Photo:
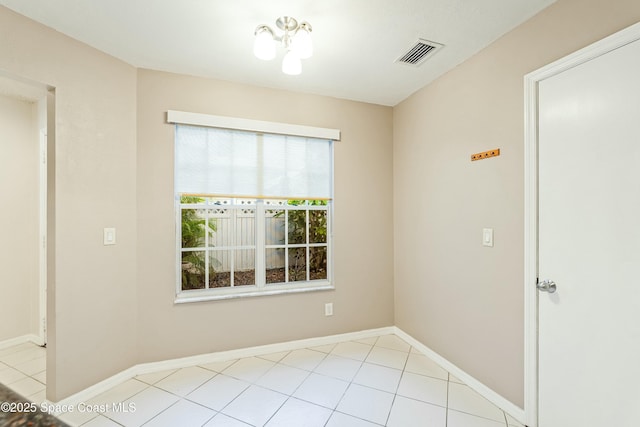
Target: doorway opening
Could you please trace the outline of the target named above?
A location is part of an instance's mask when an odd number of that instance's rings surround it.
[[[36,380],[43,384],[43,395],[46,388],[47,303],[47,289],[53,280],[53,238],[54,187],[53,158],[55,138],[55,92],[52,87],[0,72],[0,196],[3,201],[3,208],[0,212],[0,237],[4,243],[0,249],[0,293],[4,296],[0,302],[0,361],[3,365],[4,383],[10,387],[18,389],[22,383],[30,383],[25,379]]]

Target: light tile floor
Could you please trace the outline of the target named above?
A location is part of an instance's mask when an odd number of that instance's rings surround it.
[[[23,396],[33,401],[41,402],[45,399],[46,381],[46,349],[31,343],[24,343],[19,345],[0,350],[0,383],[4,384]]]
[[[171,427],[175,426],[240,427],[256,426],[281,427],[518,427],[522,425],[395,335],[385,335],[373,338],[221,362],[143,375],[133,378],[88,401],[85,407],[98,410],[62,414],[61,419],[74,426],[100,427],[119,426]],[[44,400],[44,374],[40,362],[45,350],[31,345],[22,345],[0,351],[0,381],[36,402]],[[129,411],[104,410],[106,404],[122,403]]]

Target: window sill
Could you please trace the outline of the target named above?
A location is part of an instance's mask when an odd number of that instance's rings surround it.
[[[300,293],[335,290],[335,287],[329,282],[321,282],[304,285],[289,285],[289,287],[282,286],[277,288],[268,287],[259,289],[254,286],[247,286],[247,290],[215,289],[184,291],[178,293],[174,302],[176,304],[190,303],[243,298]]]

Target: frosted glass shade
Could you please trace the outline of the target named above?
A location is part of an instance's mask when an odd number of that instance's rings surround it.
[[[311,57],[313,53],[313,46],[311,36],[308,30],[302,27],[296,33],[293,39],[292,44],[292,50],[294,50],[300,59],[306,59]]]
[[[301,61],[297,54],[291,50],[288,50],[283,60],[282,65],[282,69],[283,73],[290,75],[297,75],[301,74]]]
[[[258,32],[255,37],[254,44],[254,55],[258,58],[264,60],[270,60],[274,58],[276,53],[276,49],[274,40],[272,35],[269,31],[265,29]]]

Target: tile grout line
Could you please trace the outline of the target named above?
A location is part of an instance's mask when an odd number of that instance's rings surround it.
[[[334,409],[334,411],[337,411],[337,409],[340,404],[349,390],[353,384],[353,380],[357,376],[365,362],[365,361],[370,354],[375,345],[375,342],[377,342],[377,338],[376,340],[371,346],[371,347],[367,353],[367,354],[362,360],[358,369],[351,380],[350,380],[348,385],[338,400]]]
[[[293,396],[302,385],[315,371],[314,370],[328,357],[329,353],[317,352],[325,355],[322,359],[314,369],[308,371],[306,376],[295,388],[291,394],[287,395],[287,398],[283,404],[272,416],[269,420],[275,416],[285,403],[289,401],[292,398],[294,398],[304,402],[307,402],[303,399],[300,399]],[[299,369],[307,371],[301,368],[280,363],[281,362],[276,362],[275,366],[279,365],[282,366]],[[315,351],[308,348],[304,348],[308,350]],[[287,356],[285,356],[280,360],[282,360]],[[291,353],[290,351],[287,355]],[[312,403],[311,401],[307,403]]]
[[[325,427],[336,412],[343,414],[343,413],[337,410],[340,403],[344,398],[353,383],[353,381],[360,371],[366,360],[375,346],[380,337],[376,337],[376,340],[370,346],[370,348],[365,357],[360,361],[360,365],[355,373],[349,382],[348,386],[345,389],[340,398],[337,402],[335,408],[334,407],[331,415],[325,424]],[[351,359],[343,356],[334,355],[338,357],[343,357],[347,359]],[[345,414],[344,415],[352,416],[353,415]],[[357,340],[352,342],[358,342]],[[355,358],[350,360],[356,360]],[[356,417],[354,417],[360,419],[362,418]],[[359,344],[364,344],[363,342]]]
[[[371,421],[352,415],[341,412],[337,408],[340,403],[344,398],[344,397],[353,384],[359,385],[363,387],[369,388],[380,391],[390,393],[384,390],[379,390],[375,388],[362,385],[354,382],[354,380],[366,362],[367,359],[375,347],[380,337],[377,337],[374,343],[370,344],[361,343],[361,344],[370,345],[370,348],[363,360],[359,360],[339,355],[334,355],[335,357],[339,357],[351,360],[359,361],[360,365],[350,381],[348,381],[348,385],[344,392],[338,401],[335,408],[331,409],[310,401],[303,399],[296,398],[293,394],[288,397],[287,402],[292,397],[311,404],[330,409],[332,412],[324,425],[326,426],[329,422],[334,414],[338,413],[359,419],[370,423]],[[345,381],[340,378],[337,378],[332,376],[317,372],[314,370],[323,362],[320,362],[309,374],[305,380],[313,373],[317,375],[329,378]],[[398,382],[394,396],[391,407],[389,410],[385,424],[371,423],[381,426],[383,426],[387,424],[400,383]],[[401,371],[403,373],[406,368],[411,348],[410,346],[403,368]],[[324,361],[332,353],[325,353]],[[390,350],[396,350],[387,347],[380,346],[378,347]],[[381,365],[370,362],[374,365],[388,367],[385,365]],[[270,419],[281,409],[279,408]],[[302,384],[302,383],[295,389],[297,390]]]
[[[133,377],[132,379],[145,385],[146,387],[137,392],[131,396],[124,399],[117,403],[121,403],[133,398],[149,388],[154,387],[152,386],[139,380],[135,380]],[[113,422],[119,425],[123,425],[117,421],[107,416],[105,411],[105,413],[98,413]],[[91,421],[90,419],[87,423]],[[116,402],[111,402],[114,403]],[[96,418],[98,417],[93,417]]]
[[[295,398],[293,395],[310,376],[316,371],[313,370],[309,370],[305,378],[294,389],[291,394],[286,394],[287,397],[280,407],[274,412],[264,425],[266,426],[278,413],[282,408],[290,399]],[[275,362],[274,366],[267,371],[263,376],[268,372],[275,368],[277,365],[288,367],[304,370],[304,369],[299,368],[280,363],[285,357],[292,352],[288,352],[287,355],[283,356],[278,362]],[[317,352],[325,355],[322,359],[314,369],[322,363],[328,357],[329,353],[319,352]],[[305,349],[312,351],[316,351],[308,348]],[[270,390],[270,389],[265,387],[265,389]],[[297,399],[303,401],[305,400],[299,399]]]
[[[236,419],[236,418],[229,415],[223,413],[222,411],[237,399],[249,389],[252,384],[242,380],[244,382],[248,384],[241,392],[225,405],[218,411],[217,412],[226,416]],[[223,375],[221,372],[219,375]],[[231,376],[226,375],[229,377]],[[242,420],[237,420],[240,421]]]
[[[197,365],[195,365],[201,368],[215,373],[215,375],[211,378],[199,385],[191,391],[185,396],[182,397],[182,399],[195,404],[202,406],[206,408],[214,411],[215,413],[210,419],[206,421],[204,425],[220,414],[238,421],[239,422],[244,422],[229,415],[222,413],[222,410],[228,406],[247,390],[253,383],[225,374],[222,372],[216,371]],[[240,393],[224,406],[219,410],[209,407],[208,407],[190,399],[188,396],[196,391],[215,378],[222,375],[248,384]],[[236,359],[231,363],[223,369],[223,371],[233,366],[238,363],[242,359]],[[185,368],[180,368],[173,373],[179,372],[180,370]],[[172,375],[171,373],[169,376],[165,377],[165,379]]]
[[[447,390],[446,399],[445,418],[445,427],[449,426],[448,425],[449,404],[449,399],[450,381],[451,373],[447,371]]]
[[[0,370],[11,370],[21,375],[22,377],[14,381],[4,383],[7,387],[16,392],[18,392],[13,386],[18,383],[29,379],[45,387],[44,391],[46,395],[46,384],[35,378],[36,375],[40,375],[42,372],[46,372],[46,364],[44,370],[30,374],[17,367],[26,363],[31,363],[43,357],[34,357],[27,360],[20,360],[15,363],[0,361]],[[43,349],[45,352],[45,359],[46,357],[46,347],[40,346],[33,343],[29,342],[27,343],[23,343],[17,346],[4,349],[7,353],[3,354],[2,358],[13,356],[20,353],[39,353],[39,349]],[[19,393],[29,400],[32,400],[30,398],[42,392],[43,390],[38,391],[27,395],[23,393]],[[6,368],[2,368],[3,365]]]
[[[363,359],[354,359],[338,354],[334,354],[330,351],[335,350],[336,345],[328,352],[307,348],[303,348],[322,355],[317,364],[309,370],[286,364],[281,362],[291,351],[277,361],[262,357],[258,355],[252,356],[267,362],[272,362],[273,366],[256,378],[249,381],[240,378],[236,379],[248,385],[241,392],[219,411],[189,399],[188,395],[199,389],[210,380],[220,375],[225,375],[235,379],[236,377],[211,369],[205,368],[199,365],[193,365],[214,374],[212,378],[206,380],[188,393],[183,396],[157,386],[157,384],[186,368],[180,368],[151,384],[134,377],[130,379],[145,387],[131,396],[124,398],[121,402],[133,399],[150,388],[168,393],[176,397],[177,401],[153,415],[150,419],[143,422],[147,424],[169,409],[182,401],[192,403],[213,411],[213,415],[207,420],[205,424],[220,414],[233,419],[238,419],[222,412],[226,408],[252,386],[279,393],[286,398],[265,423],[270,422],[292,398],[328,409],[330,413],[328,419],[323,425],[327,426],[336,413],[371,422],[360,417],[343,412],[337,409],[354,384],[367,388],[389,393],[388,391],[356,383],[355,379],[362,370],[366,363],[393,369],[391,366],[367,361],[376,348],[397,351],[401,351],[390,345],[377,345],[380,341],[381,335],[371,342],[366,343],[355,340],[344,342],[351,342],[364,344],[370,347]],[[343,381],[348,384],[339,398],[334,408],[328,407],[293,396],[312,374]],[[282,392],[257,383],[277,366],[289,367],[306,371],[306,374],[300,383],[290,391]],[[325,373],[316,372],[319,366],[328,359],[330,355],[340,358],[348,359],[358,362],[358,366],[350,380],[348,380]],[[398,397],[398,391],[403,378],[408,374],[407,368],[413,347],[409,346],[408,352],[402,351],[406,355],[399,379],[394,391],[393,396],[384,424],[372,423],[378,425],[387,425],[390,420],[390,416]],[[445,409],[445,427],[448,426],[448,419],[452,379],[452,374],[447,371],[447,385]],[[4,362],[0,362],[0,371],[4,365],[15,370],[41,384],[42,383],[31,375],[27,375]],[[495,419],[490,418],[465,411],[456,411],[477,417],[495,421]],[[98,413],[96,417],[101,416],[121,426],[121,424],[104,413]],[[510,427],[506,412],[498,408],[503,414],[505,427]],[[224,369],[227,369],[236,365],[241,359],[237,359]],[[417,375],[437,379],[429,375],[421,373],[416,373]],[[47,370],[33,374],[39,375]],[[409,399],[423,402],[421,399]],[[82,425],[95,419],[94,418],[83,423]],[[432,405],[439,406],[429,402],[424,402]]]
[[[141,424],[141,427],[143,427],[150,422],[174,406],[180,402],[180,398],[179,400],[175,402],[166,408],[162,410],[154,415],[148,420],[147,420]],[[156,387],[156,389],[161,390],[163,389],[160,389]]]
[[[222,412],[226,408],[248,390],[252,385],[258,387],[262,388],[266,390],[273,391],[288,397],[287,398],[272,415],[267,421],[267,423],[275,416],[284,405],[292,396],[281,392],[272,390],[266,387],[263,387],[255,382],[258,381],[272,369],[278,365],[290,367],[294,367],[278,362],[273,362],[274,364],[271,368],[258,377],[255,381],[251,382],[245,380],[240,378],[236,378],[230,375],[220,372],[219,375],[224,375],[228,377],[233,378],[246,383],[249,384],[247,387],[228,403],[218,411],[218,413],[237,420],[243,422],[245,422]],[[225,368],[225,370],[236,364],[241,358],[232,363],[232,364]],[[316,352],[320,354],[324,354],[323,360],[327,357],[328,353]],[[314,371],[308,371],[308,375],[305,377],[305,381]],[[206,380],[203,384],[198,387],[200,387],[207,382]],[[279,360],[282,361],[286,356]],[[299,384],[296,390],[301,386]],[[260,358],[263,360],[268,360],[264,359]],[[287,353],[290,354],[291,352]]]
[[[216,413],[203,424],[203,425],[207,423],[220,412],[205,405],[199,403],[191,400],[186,397],[188,396],[182,396],[168,390],[166,390],[156,386],[155,384],[150,384],[148,388],[153,388],[160,391],[170,394],[178,398],[178,400],[166,408],[157,413],[150,419],[144,422],[141,427],[145,425],[172,407],[183,401],[200,406],[201,407],[215,412]],[[216,377],[217,375],[215,376],[196,387],[192,392],[199,388],[205,384],[210,380]],[[123,402],[132,398],[133,396],[130,398],[128,398],[122,401]],[[181,369],[179,369],[175,372],[177,372]]]
[[[150,385],[150,387],[154,387],[156,389],[170,394],[174,396],[178,397],[178,400],[173,404],[161,411],[155,415],[149,420],[145,422],[145,424],[155,418],[159,415],[175,405],[183,401],[200,406],[201,407],[215,412],[215,414],[208,420],[205,423],[209,422],[212,418],[219,414],[220,412],[214,409],[200,403],[192,400],[188,398],[188,395],[182,396],[176,394],[172,392],[161,388],[154,385]],[[192,392],[198,389],[208,381],[204,383],[195,388]],[[210,380],[216,377],[216,375],[210,379]]]
[[[350,414],[336,410],[334,412],[353,418],[372,424],[376,426],[385,427],[385,425],[366,419],[362,418],[362,417]]]
[[[397,386],[396,386],[390,409],[385,422],[385,427],[389,422],[390,416],[394,406],[396,399],[398,395],[398,391],[406,370],[411,352],[412,348],[410,345],[409,348],[401,373]]]
[[[264,426],[266,426],[279,412],[284,406],[292,397],[291,395],[288,395],[286,399],[284,401],[278,408],[267,420],[263,425]]]

